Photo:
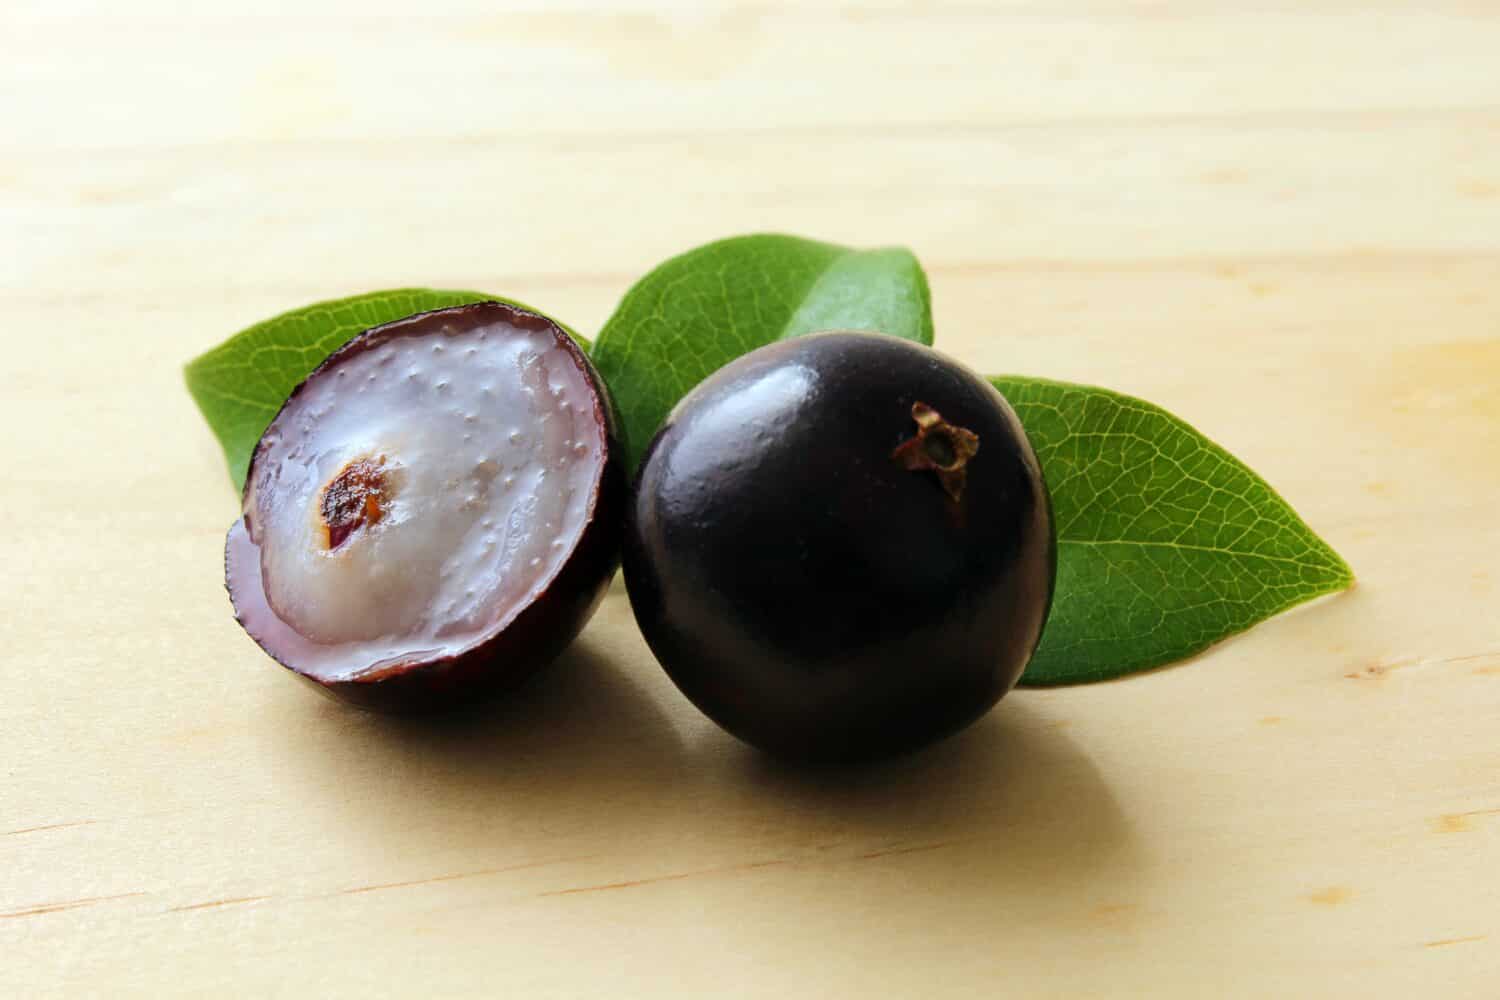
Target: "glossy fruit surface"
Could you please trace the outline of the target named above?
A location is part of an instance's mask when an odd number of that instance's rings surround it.
[[[679,403],[653,441],[638,473],[623,550],[631,604],[650,647],[682,692],[729,732],[774,754],[808,758],[865,758],[910,749],[951,733],[985,713],[1015,684],[1040,637],[1054,587],[1055,545],[1049,498],[1034,454],[1010,406],[988,382],[932,349],[883,335],[833,332],[782,341],[744,356],[710,376]]]
[[[240,519],[229,529],[225,576],[238,621],[272,658],[334,695],[375,709],[409,711],[462,703],[518,682],[552,659],[576,635],[598,604],[616,566],[625,486],[615,419],[607,392],[580,349],[553,321],[508,304],[488,302],[425,313],[368,330],[341,347],[296,388],[263,435],[251,460]]]

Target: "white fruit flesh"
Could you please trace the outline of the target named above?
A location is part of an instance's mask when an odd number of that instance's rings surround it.
[[[478,328],[399,337],[349,355],[310,378],[265,433],[243,504],[251,541],[259,547],[260,581],[268,608],[301,637],[298,668],[328,680],[344,679],[397,663],[458,653],[497,631],[527,606],[557,573],[585,528],[604,446],[588,376],[551,332],[524,330],[499,321]],[[382,481],[376,512],[331,546],[323,492],[352,462],[379,468]]]

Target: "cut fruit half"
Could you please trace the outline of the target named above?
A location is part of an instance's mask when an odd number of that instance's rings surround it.
[[[616,566],[625,483],[617,424],[606,389],[577,344],[552,320],[510,305],[487,302],[424,313],[368,330],[343,345],[297,387],[262,436],[251,460],[240,519],[229,529],[225,577],[238,620],[269,656],[331,693],[376,709],[411,710],[466,701],[524,679],[555,656],[579,631],[601,599]]]

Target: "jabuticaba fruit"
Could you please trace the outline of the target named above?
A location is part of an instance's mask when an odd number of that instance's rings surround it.
[[[959,730],[985,713],[1014,685],[1039,641],[1053,593],[1056,557],[1050,501],[1038,461],[1012,408],[988,381],[931,348],[881,334],[829,332],[776,342],[722,367],[680,401],[650,444],[633,487],[622,560],[632,607],[651,650],[684,695],[730,733],[775,755],[808,759],[869,759],[912,749]]]
[[[424,313],[365,331],[334,352],[296,388],[258,441],[243,491],[241,516],[227,533],[226,581],[238,621],[267,654],[321,690],[368,708],[405,713],[461,705],[514,686],[553,659],[578,633],[599,603],[616,568],[628,489],[617,420],[606,388],[576,343],[553,320],[507,304],[487,302]]]

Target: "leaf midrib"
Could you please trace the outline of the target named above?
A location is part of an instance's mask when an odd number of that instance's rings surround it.
[[[1114,546],[1129,546],[1141,548],[1156,548],[1207,553],[1243,558],[1252,558],[1323,570],[1337,569],[1341,577],[1348,576],[1350,572],[1347,566],[1339,566],[1326,560],[1316,562],[1285,556],[1272,555],[1248,550],[1165,541],[1148,541],[1125,538],[1115,539],[1090,539],[1058,538],[1058,546],[1067,545],[1097,547]]]

